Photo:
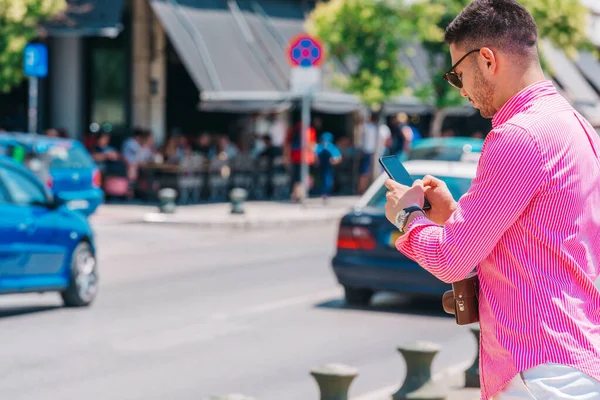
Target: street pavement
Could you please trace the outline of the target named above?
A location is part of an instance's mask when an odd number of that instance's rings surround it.
[[[434,361],[433,372],[438,374],[458,364],[466,365],[473,361],[476,352],[474,339],[466,328],[457,326],[452,318],[442,312],[438,301],[415,303],[399,296],[384,294],[377,296],[372,307],[364,309],[348,308],[328,264],[334,250],[336,223],[237,232],[229,228],[203,229],[186,225],[137,224],[111,218],[95,218],[101,273],[101,290],[96,303],[87,310],[63,309],[56,294],[0,296],[0,332],[4,345],[0,346],[0,391],[2,398],[14,400],[199,399],[215,394],[242,393],[260,400],[318,400],[318,389],[308,370],[312,367],[331,362],[342,363],[358,368],[360,374],[351,387],[351,397],[369,399],[378,393],[389,399],[388,389],[394,391],[404,382],[405,366],[396,346],[417,340],[433,341],[443,347]]]

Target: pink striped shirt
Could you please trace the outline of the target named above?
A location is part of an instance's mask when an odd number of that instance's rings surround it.
[[[458,208],[442,228],[423,217],[416,218],[396,244],[398,249],[441,280],[451,282],[463,279],[476,267],[480,281],[480,298],[481,354],[480,363],[482,398],[486,400],[500,390],[518,373],[543,363],[554,362],[574,367],[600,381],[600,293],[593,284],[599,274],[600,250],[600,141],[595,131],[556,90],[550,81],[539,81],[524,89],[508,101],[495,116],[492,122],[493,127],[484,144],[475,177],[469,190],[458,202]]]

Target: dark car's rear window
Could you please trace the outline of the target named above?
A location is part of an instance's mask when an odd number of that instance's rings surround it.
[[[457,200],[465,194],[468,190],[471,185],[471,179],[467,178],[436,176],[445,182],[452,195],[455,200]],[[382,208],[385,206],[387,189],[385,186],[382,186],[378,192],[370,199],[368,206],[378,208]],[[412,175],[413,179],[422,179],[424,176],[416,175]]]
[[[58,144],[51,147],[46,151],[46,153],[50,161],[50,168],[54,169],[69,168],[91,168],[95,165],[89,153],[84,148],[66,143],[68,144]]]

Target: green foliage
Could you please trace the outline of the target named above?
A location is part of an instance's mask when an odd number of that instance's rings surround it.
[[[450,69],[452,65],[448,47],[439,36],[464,7],[469,4],[471,0],[422,0],[413,5],[413,14],[420,15],[417,11],[425,7],[438,6],[444,11],[438,15],[432,14],[422,17],[422,19],[436,26],[438,30],[434,35],[423,35],[421,31],[415,30],[420,33],[419,40],[428,52],[430,75],[433,81],[426,87],[420,88],[415,94],[422,100],[439,109],[465,104],[465,100],[460,96],[459,91],[453,88],[442,79],[443,74]],[[588,10],[577,0],[521,0],[522,4],[531,12],[538,26],[540,38],[549,40],[556,47],[561,49],[571,57],[575,57],[578,50],[596,51],[587,36],[587,26]],[[547,67],[547,63],[543,62],[542,66]]]
[[[320,2],[310,15],[307,25],[307,31],[321,39],[326,47],[327,55],[337,65],[334,83],[344,91],[359,96],[364,103],[374,108],[398,95],[407,93],[407,84],[411,72],[397,61],[400,50],[408,48],[411,43],[420,42],[428,53],[430,84],[415,91],[417,97],[438,109],[460,105],[465,102],[458,91],[443,81],[442,76],[452,65],[448,47],[443,40],[444,30],[471,0],[422,0],[408,4],[401,0],[332,0],[325,2]],[[595,51],[589,41],[586,34],[588,11],[578,0],[522,0],[522,4],[529,9],[537,23],[541,38],[549,39],[551,43],[573,57],[582,49]]]
[[[21,83],[24,78],[23,73],[23,50],[27,43],[38,36],[37,29],[40,23],[48,19],[66,8],[66,0],[0,0],[0,91],[7,92]]]
[[[379,108],[383,102],[404,92],[409,78],[409,70],[398,62],[399,51],[408,43],[414,33],[414,20],[407,18],[408,10],[401,1],[383,0],[332,0],[319,3],[311,14],[307,23],[307,31],[321,39],[324,44],[328,58],[344,68],[337,68],[334,84],[347,92],[359,96],[364,103],[375,109]]]
[[[578,0],[522,0],[522,4],[531,12],[538,26],[540,37],[549,39],[554,46],[563,50],[569,57],[573,58],[577,56],[578,50],[596,51],[594,47],[589,40],[587,32],[589,12],[585,6]]]

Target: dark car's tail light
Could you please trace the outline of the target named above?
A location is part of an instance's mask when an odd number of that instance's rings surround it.
[[[102,181],[101,174],[99,170],[95,170],[93,174],[93,176],[92,183],[95,188],[100,188],[102,183]]]
[[[376,241],[368,229],[363,227],[349,226],[341,226],[339,230],[337,242],[337,249],[360,250],[374,250],[376,247]]]

